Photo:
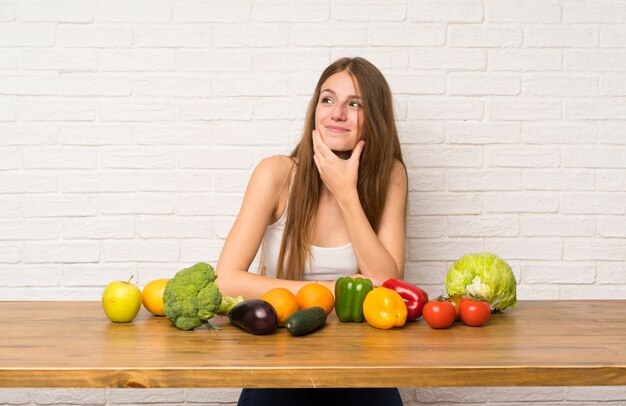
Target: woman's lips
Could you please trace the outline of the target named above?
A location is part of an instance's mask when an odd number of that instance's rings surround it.
[[[326,126],[326,128],[328,131],[337,132],[348,132],[349,130],[349,129],[339,126]]]

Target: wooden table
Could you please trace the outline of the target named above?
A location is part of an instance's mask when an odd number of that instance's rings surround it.
[[[178,330],[165,318],[152,316],[143,309],[133,323],[113,324],[105,317],[99,302],[0,302],[0,387],[276,387],[408,387],[431,386],[533,386],[626,385],[626,300],[614,301],[522,301],[516,307],[497,314],[483,327],[473,328],[458,323],[448,330],[432,330],[422,321],[411,323],[400,329],[378,330],[366,324],[341,323],[332,317],[322,330],[303,337],[292,337],[283,328],[268,336],[255,336],[231,326],[225,318],[218,320],[223,330],[213,332],[202,327],[188,332]]]

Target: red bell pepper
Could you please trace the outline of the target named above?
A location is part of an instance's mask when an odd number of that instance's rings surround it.
[[[400,294],[406,305],[408,313],[406,321],[411,321],[419,318],[422,314],[422,310],[425,304],[429,301],[427,293],[423,290],[402,280],[394,279],[389,279],[383,283],[383,287],[385,287],[393,290]]]

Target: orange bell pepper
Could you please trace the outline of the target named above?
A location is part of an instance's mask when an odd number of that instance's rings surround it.
[[[383,287],[378,287],[368,293],[363,303],[363,311],[366,321],[373,327],[381,329],[389,329],[393,327],[400,327],[405,324],[407,316],[407,308],[405,303],[401,296],[395,291],[391,289]]]

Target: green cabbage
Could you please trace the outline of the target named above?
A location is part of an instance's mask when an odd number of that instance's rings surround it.
[[[489,302],[493,311],[500,311],[516,304],[516,279],[510,267],[502,258],[490,253],[466,254],[453,264],[446,275],[445,280],[446,289],[449,296],[458,295],[478,297]]]

